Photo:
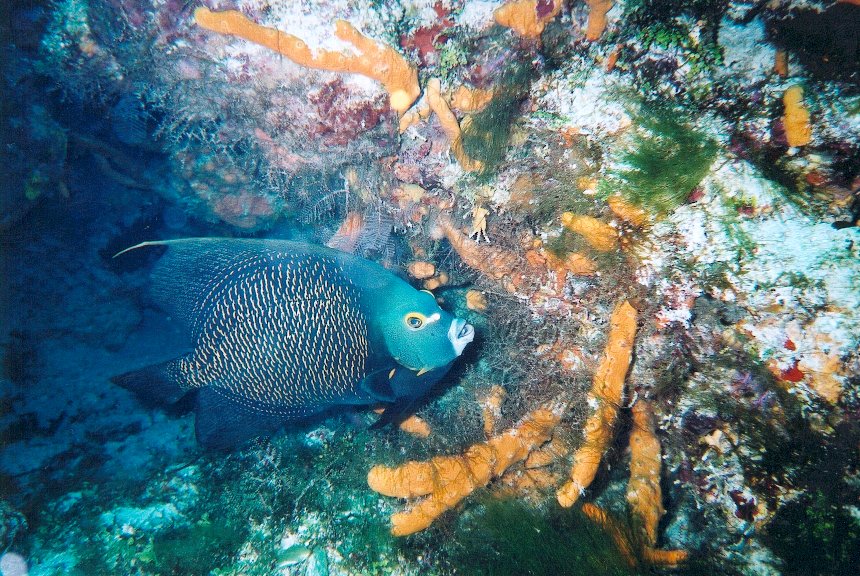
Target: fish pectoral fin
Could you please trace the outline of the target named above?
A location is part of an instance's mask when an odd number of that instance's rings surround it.
[[[284,416],[269,414],[252,410],[231,399],[216,388],[210,386],[200,389],[197,397],[195,431],[198,442],[207,449],[225,450],[235,447],[259,436],[273,434],[290,419]]]
[[[417,397],[408,396],[398,398],[394,403],[386,407],[384,411],[377,420],[370,427],[371,430],[379,429],[389,424],[398,425],[409,416],[418,399]]]
[[[178,367],[182,358],[178,358],[166,362],[155,364],[119,375],[111,377],[112,382],[134,393],[144,401],[162,404],[174,404],[189,392],[191,388],[183,382],[179,376],[181,373]]]
[[[395,401],[396,397],[395,393],[391,385],[391,374],[392,370],[389,366],[372,372],[363,378],[358,387],[369,402],[384,402],[389,403]]]

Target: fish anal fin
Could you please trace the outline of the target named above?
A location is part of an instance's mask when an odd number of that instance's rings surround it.
[[[290,420],[288,417],[254,411],[233,400],[215,388],[211,387],[203,387],[199,392],[197,397],[195,430],[198,442],[207,449],[224,450],[238,446],[256,437],[272,434]]]

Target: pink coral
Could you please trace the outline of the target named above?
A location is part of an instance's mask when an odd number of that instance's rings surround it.
[[[221,219],[228,223],[243,229],[251,229],[263,225],[274,213],[274,208],[267,197],[246,192],[227,195],[220,198],[215,202],[214,211]]]
[[[382,116],[390,110],[386,99],[382,94],[372,100],[353,101],[343,81],[338,78],[327,83],[318,91],[309,95],[308,99],[317,108],[317,120],[309,127],[309,135],[322,137],[323,143],[328,146],[344,146],[357,139],[364,133],[378,125]]]

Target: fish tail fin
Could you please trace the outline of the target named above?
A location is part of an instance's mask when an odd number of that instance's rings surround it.
[[[112,382],[134,393],[145,401],[160,404],[173,404],[180,400],[186,393],[190,391],[190,387],[183,384],[178,368],[180,359],[176,359],[165,362],[151,365],[138,370],[111,377]]]

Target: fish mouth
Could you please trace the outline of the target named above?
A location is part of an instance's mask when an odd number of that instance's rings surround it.
[[[454,349],[456,356],[459,356],[467,345],[473,341],[475,333],[474,328],[464,320],[456,317],[452,322],[448,331],[448,337]]]

